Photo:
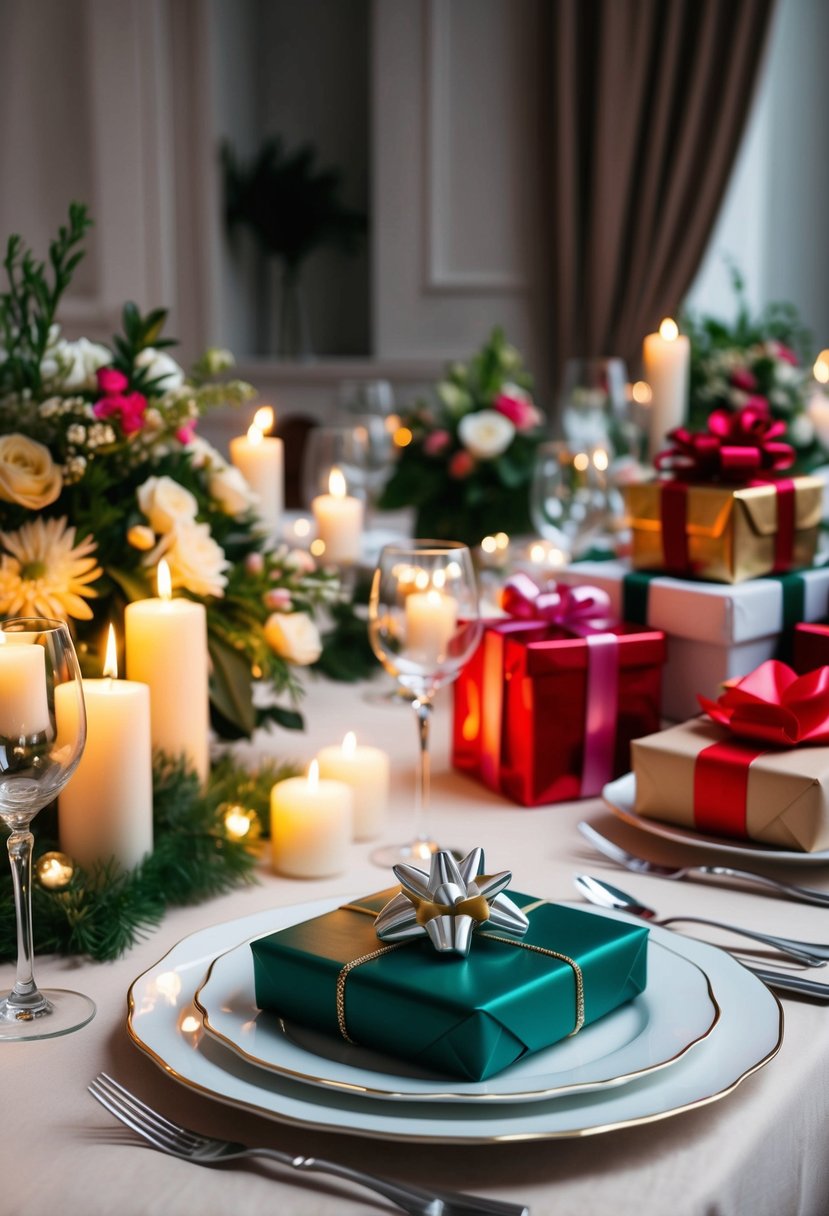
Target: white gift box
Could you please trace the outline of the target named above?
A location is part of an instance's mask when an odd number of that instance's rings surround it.
[[[667,642],[667,660],[663,669],[663,715],[677,722],[700,713],[697,693],[716,699],[722,681],[744,676],[766,660],[774,657],[784,622],[784,601],[782,584],[775,578],[761,578],[734,585],[698,582],[658,575],[651,580],[648,589],[647,626],[665,631]],[[556,572],[556,580],[573,585],[587,583],[603,589],[609,594],[614,615],[623,619],[623,580],[632,570],[626,562],[614,561],[579,562]],[[829,616],[829,567],[798,572],[804,583],[804,621],[813,622]]]

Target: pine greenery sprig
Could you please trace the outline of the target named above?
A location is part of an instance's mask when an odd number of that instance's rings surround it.
[[[133,871],[122,872],[111,859],[85,870],[77,866],[69,885],[61,891],[48,890],[35,880],[32,885],[35,950],[41,953],[83,954],[101,962],[117,958],[158,925],[168,907],[195,904],[255,880],[256,852],[248,842],[231,838],[224,829],[224,804],[237,803],[258,816],[263,836],[267,834],[270,789],[275,782],[297,772],[293,765],[271,762],[250,773],[227,756],[213,768],[207,790],[201,793],[196,776],[180,761],[157,753],[154,762],[154,851]],[[0,877],[0,960],[14,959],[16,952],[16,932],[11,874]],[[59,848],[56,840],[45,837],[36,840],[35,857]]]

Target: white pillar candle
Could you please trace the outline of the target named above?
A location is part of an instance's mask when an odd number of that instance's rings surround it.
[[[384,827],[389,798],[390,764],[388,755],[379,748],[366,745],[358,746],[353,732],[347,732],[341,746],[322,747],[317,756],[321,778],[344,782],[351,788],[353,807],[353,832],[355,841],[375,839],[381,835]]]
[[[347,867],[347,852],[353,833],[352,790],[341,781],[319,780],[317,760],[309,767],[309,776],[287,779],[274,785],[271,792],[271,839],[273,867],[276,872],[290,877],[311,878],[327,877],[342,873]]]
[[[9,634],[0,634],[0,736],[10,739],[29,737],[47,731],[50,725],[44,647],[38,644],[11,643]]]
[[[173,755],[184,755],[204,786],[209,772],[209,681],[206,613],[204,605],[182,598],[172,599],[166,562],[159,562],[159,598],[137,601],[128,605],[125,612],[127,676],[150,686],[152,746]]]
[[[132,869],[153,849],[152,758],[150,737],[150,694],[148,685],[120,679],[116,677],[114,635],[111,631],[104,679],[84,679],[83,689],[87,721],[87,742],[78,767],[58,799],[60,848],[85,868],[112,856],[123,869]],[[73,738],[77,727],[78,701],[75,687],[67,683],[55,687],[55,707],[58,738]]]
[[[324,554],[325,560],[334,563],[352,563],[360,558],[363,521],[363,502],[355,497],[347,495],[345,479],[340,469],[335,466],[331,471],[329,479],[329,494],[316,496],[312,501],[311,506],[317,524],[318,536],[325,546]]]
[[[645,336],[643,347],[643,364],[644,376],[651,390],[650,419],[650,453],[651,459],[664,448],[668,432],[686,422],[689,387],[690,355],[690,342],[688,336],[680,335],[674,321],[667,317],[661,324],[658,332]]]
[[[433,587],[427,590],[409,593],[405,601],[405,655],[414,661],[428,666],[444,661],[448,646],[455,633],[457,621],[457,602],[455,598]]]
[[[284,457],[282,440],[264,433],[273,425],[273,411],[268,407],[261,407],[257,412],[253,422],[246,435],[231,439],[229,447],[232,464],[239,470],[258,497],[257,513],[264,527],[270,535],[277,535],[280,527],[284,494]]]

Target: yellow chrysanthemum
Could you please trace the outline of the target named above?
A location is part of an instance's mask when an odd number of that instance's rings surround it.
[[[91,554],[97,546],[91,535],[75,546],[76,527],[68,527],[66,518],[44,520],[39,518],[23,525],[15,532],[0,532],[0,543],[7,552],[0,557],[0,616],[39,616],[88,620],[93,615],[85,600],[98,595],[89,585],[101,576],[102,571]]]

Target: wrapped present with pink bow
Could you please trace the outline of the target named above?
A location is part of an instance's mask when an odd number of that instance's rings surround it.
[[[786,665],[772,659],[723,691],[717,701],[698,697],[706,715],[638,740],[633,745],[633,766],[636,782],[635,811],[644,817],[662,820],[710,835],[762,842],[792,851],[814,852],[829,849],[829,667],[825,666],[800,676]]]
[[[823,479],[812,476],[786,476],[795,460],[794,449],[782,440],[786,425],[759,408],[748,406],[739,411],[715,410],[708,419],[708,431],[700,433],[677,427],[668,437],[673,446],[656,457],[657,479],[625,488],[625,496],[632,532],[632,565],[637,569],[659,570],[674,575],[731,583],[810,566],[813,562],[822,510]]]
[[[664,634],[659,630],[624,624],[612,619],[608,593],[593,586],[537,585],[527,574],[516,574],[507,582],[501,597],[507,618],[486,622],[481,643],[454,685],[453,765],[519,804],[532,806],[599,795],[605,783],[630,769],[630,740],[659,728],[661,667],[665,657]]]

